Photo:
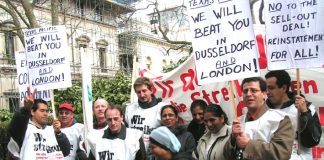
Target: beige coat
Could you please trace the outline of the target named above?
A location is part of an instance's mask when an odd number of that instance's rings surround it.
[[[254,129],[255,133],[251,133],[256,135],[260,132],[266,135],[269,134],[269,142],[266,142],[260,138],[252,139],[251,138],[243,152],[243,159],[248,160],[287,160],[290,158],[292,149],[293,141],[293,130],[291,121],[288,116],[283,116],[283,118],[279,121],[278,126],[275,125],[276,130],[274,130],[272,125],[269,126],[265,124],[273,124],[271,119],[275,120],[274,117],[266,117],[262,116],[268,112],[268,107],[264,104],[262,111],[257,115],[257,119],[255,121],[257,121],[262,118],[268,119],[270,122],[266,123],[262,123],[265,121],[259,121],[258,126],[259,129]],[[227,142],[224,149],[224,153],[225,157],[229,160],[234,159],[235,149],[236,145],[235,140],[231,135],[230,138]],[[267,134],[265,128],[269,127],[269,131]],[[247,123],[248,119],[241,119],[246,121]],[[274,131],[273,133],[270,131]]]
[[[206,155],[206,146],[208,141],[210,141],[211,133],[210,131],[207,131],[201,138],[198,143],[198,145],[196,149],[192,154],[193,158],[200,160],[222,160],[226,160],[223,154],[223,148],[230,136],[230,130],[228,126],[226,125],[224,125],[219,132],[218,132],[216,137],[216,141],[214,142],[213,143],[208,152],[207,159],[206,158],[205,153]]]

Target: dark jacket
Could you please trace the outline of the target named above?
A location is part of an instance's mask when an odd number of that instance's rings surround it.
[[[31,111],[24,108],[21,108],[20,110],[15,113],[11,122],[8,127],[8,132],[10,135],[15,141],[18,145],[20,149],[22,146],[28,125],[29,120],[31,117]],[[64,156],[68,156],[70,153],[70,143],[68,139],[64,133],[59,133],[61,134],[56,134],[56,136],[55,137],[62,152]],[[48,126],[43,126],[46,127]]]
[[[141,108],[145,109],[153,107],[158,104],[158,103],[162,101],[162,99],[160,98],[156,98],[154,94],[152,94],[151,97],[152,97],[152,101],[150,103],[144,102],[142,102],[138,100],[138,103]]]
[[[173,154],[172,159],[173,160],[194,160],[194,158],[192,158],[191,154],[189,154],[186,152],[179,152],[175,154]]]
[[[192,152],[196,147],[196,143],[194,138],[192,134],[186,130],[186,127],[182,125],[177,125],[173,128],[169,128],[172,133],[177,137],[181,145],[179,152],[190,152],[190,156]]]
[[[204,134],[206,130],[205,124],[204,123],[200,124],[199,124],[194,120],[192,120],[189,124],[187,128],[188,133],[189,132],[193,134],[191,135],[193,135],[196,142],[196,146],[197,145],[199,140]]]
[[[308,109],[308,111],[300,114],[299,119],[300,124],[299,131],[301,145],[306,146],[304,147],[310,148],[319,144],[322,132],[320,124],[318,114],[315,112],[312,116],[312,114],[309,108],[311,106],[311,102],[306,102]],[[295,94],[289,91],[288,96],[290,100],[282,105],[279,109],[283,109],[289,107],[295,103]],[[266,102],[269,107],[270,108],[275,109],[273,105],[268,99]]]

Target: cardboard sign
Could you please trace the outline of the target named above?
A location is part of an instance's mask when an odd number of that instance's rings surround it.
[[[192,37],[193,37],[193,54],[195,59],[198,84],[204,84],[238,79],[260,75],[257,57],[257,44],[254,33],[249,1],[235,0],[225,0],[203,1],[189,0],[187,2],[187,6]]]
[[[286,1],[278,0],[265,0],[265,11],[266,33],[266,40],[268,64],[269,71],[270,70],[300,68],[321,67],[324,63],[324,30],[323,26],[324,18],[324,1],[320,0],[284,0]]]
[[[29,76],[29,80],[30,84],[33,88],[37,88],[39,91],[43,90],[63,88],[72,87],[71,81],[70,64],[69,64],[67,44],[67,34],[64,26],[48,26],[50,27],[45,27],[26,30],[24,33],[25,41],[25,50],[27,57],[27,64]]]
[[[27,64],[26,55],[24,51],[18,51],[16,52],[15,53],[16,65],[17,69],[18,91],[19,89],[19,98],[21,102],[23,101],[25,96],[27,96],[28,92],[27,91],[27,87],[30,86],[29,83],[29,74],[27,70]],[[40,98],[46,101],[49,101],[51,97],[50,92],[49,90],[45,90],[41,91],[37,91],[37,92],[35,95],[35,99],[39,99]],[[35,90],[32,87],[31,86],[31,91]]]

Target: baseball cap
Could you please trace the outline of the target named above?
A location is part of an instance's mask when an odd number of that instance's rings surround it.
[[[73,107],[72,104],[66,103],[61,104],[59,105],[59,109],[63,109],[64,108],[68,110],[73,111]]]

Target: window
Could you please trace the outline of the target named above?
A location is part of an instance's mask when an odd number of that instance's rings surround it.
[[[85,15],[84,2],[81,0],[77,0],[77,7],[76,5],[77,10],[77,14],[80,16],[84,16]]]
[[[151,29],[151,33],[156,34],[157,34],[157,31],[156,24],[158,24],[158,19],[156,15],[154,13],[151,20],[150,19]]]
[[[8,58],[8,63],[10,64],[14,64],[15,60],[14,62],[14,53],[15,39],[14,41],[15,36],[14,32],[8,31],[10,32],[6,32],[4,33],[5,35],[5,48],[6,54],[5,52],[6,58],[7,60]]]
[[[107,68],[106,70],[107,66],[107,62],[106,49],[104,48],[99,48],[99,56],[100,66],[101,72],[107,73]]]
[[[151,57],[148,56],[146,59],[147,68],[150,69],[151,69],[152,65],[152,61]]]
[[[133,63],[133,55],[127,54],[124,54],[120,55],[120,64],[121,68],[125,73],[130,74],[132,73]]]
[[[78,52],[74,54],[76,55],[75,56],[72,60],[73,64],[77,64],[77,65],[81,64],[81,49],[84,49],[84,52],[87,52],[87,48],[90,41],[90,38],[88,36],[84,35],[81,36],[77,38],[76,39]]]
[[[95,20],[98,21],[102,22],[103,20],[102,8],[100,7],[96,7],[95,10]]]
[[[59,11],[63,11],[64,10],[64,6],[63,8],[64,4],[63,0],[58,0],[58,9]]]
[[[37,1],[34,3],[39,4],[45,3],[43,1],[45,0],[36,0]]]
[[[81,64],[81,49],[85,50],[83,51],[86,52],[87,45],[85,44],[79,44],[79,52],[77,60],[79,62],[76,64]]]

